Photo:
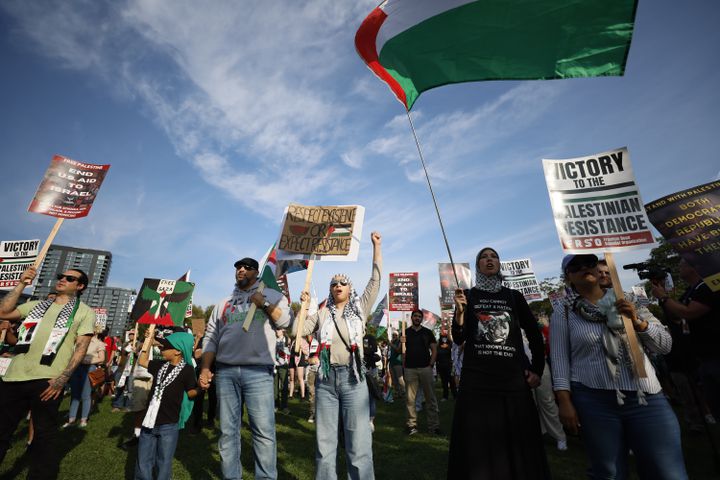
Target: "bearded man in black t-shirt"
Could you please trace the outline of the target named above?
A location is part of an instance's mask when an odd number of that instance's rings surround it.
[[[437,355],[437,343],[432,331],[422,326],[423,312],[415,309],[411,314],[412,326],[406,330],[405,337],[401,337],[401,342],[405,342],[406,346],[404,376],[407,394],[406,401],[407,415],[406,434],[411,435],[417,433],[417,413],[415,409],[415,401],[418,388],[422,388],[425,399],[428,428],[430,432],[437,435],[441,434],[439,427],[438,405],[434,392],[434,385],[433,368]]]

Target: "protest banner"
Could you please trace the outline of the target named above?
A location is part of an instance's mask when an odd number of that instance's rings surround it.
[[[694,268],[711,290],[720,292],[720,181],[715,181],[672,194],[647,204],[645,208],[652,223],[683,259]]]
[[[412,272],[410,273],[390,273],[388,292],[388,307],[390,311],[396,311],[411,312],[418,309],[419,301],[419,293],[418,272]]]
[[[145,278],[130,315],[130,319],[140,324],[149,324],[169,326],[183,326],[187,305],[191,300],[194,287],[194,283],[174,280]]]
[[[594,155],[561,160],[543,159],[543,168],[559,239],[565,253],[574,254],[604,253],[610,272],[616,298],[625,298],[612,252],[651,247],[655,242],[634,176],[627,148],[623,147]],[[639,378],[647,378],[643,358],[631,320],[622,316],[635,372]]]
[[[277,245],[277,260],[356,261],[358,254],[364,216],[364,208],[360,206],[305,206],[291,203],[286,209],[283,223]]]
[[[501,267],[500,271],[503,281],[503,285],[508,288],[520,291],[528,302],[535,300],[540,300],[542,296],[536,276],[532,268],[531,259],[517,259],[519,260],[501,261]]]
[[[653,247],[655,243],[634,176],[627,148],[622,148],[594,155],[563,160],[543,160],[544,172],[556,226],[564,253],[589,253],[625,251],[631,249]]]
[[[19,240],[17,241],[4,241],[0,242],[0,290],[11,290],[19,284],[20,275],[31,265],[35,262],[38,254],[40,240]]]
[[[108,312],[107,308],[99,307],[93,307],[95,314],[96,319],[95,324],[96,329],[102,330],[106,329],[108,317]]]
[[[447,305],[454,305],[454,300],[455,290],[459,288],[465,290],[471,288],[471,272],[469,263],[455,263],[455,276],[453,273],[452,263],[439,263],[440,293],[441,291],[440,300],[441,307]],[[461,286],[458,286],[458,280]]]

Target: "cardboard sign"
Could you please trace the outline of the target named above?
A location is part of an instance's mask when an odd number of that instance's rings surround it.
[[[440,291],[440,301],[441,307],[447,305],[454,306],[454,300],[455,290],[458,288],[465,290],[471,288],[471,272],[469,263],[455,263],[455,270],[460,286],[458,287],[454,276],[451,263],[439,263]]]
[[[405,311],[410,312],[418,309],[419,301],[419,285],[417,272],[409,273],[390,273],[388,301],[389,299],[389,311]]]
[[[308,260],[355,261],[358,254],[364,216],[364,208],[360,206],[307,206],[292,204],[286,208],[284,220],[277,246],[277,260]]]
[[[183,326],[187,305],[191,301],[194,283],[175,280],[157,279],[151,279],[145,278],[141,287],[130,316],[131,320],[141,324],[152,324],[168,326]]]
[[[96,329],[104,330],[107,325],[108,315],[108,311],[106,308],[98,307],[93,307],[95,314],[96,319],[95,324]]]
[[[55,155],[29,206],[28,211],[66,219],[73,219],[87,216],[108,170],[111,165],[98,165],[79,162],[59,155]]]
[[[38,253],[40,240],[20,240],[18,241],[4,241],[0,242],[0,290],[11,290],[19,284],[20,275],[30,266],[34,263]]]
[[[564,253],[589,253],[618,252],[639,248],[653,247],[655,243],[634,176],[627,148],[622,148],[595,155],[564,160],[543,160],[543,166],[556,226]]]
[[[423,320],[421,325],[433,331],[440,328],[441,317],[426,309],[422,309],[423,316]]]
[[[193,335],[202,337],[204,335],[205,329],[205,319],[203,318],[193,318],[191,321]]]
[[[520,291],[528,302],[535,300],[540,300],[542,296],[536,276],[532,268],[530,259],[517,259],[519,260],[501,261],[501,267],[500,272],[503,279],[503,285],[509,288]]]
[[[651,222],[679,254],[694,268],[711,290],[720,292],[720,181],[715,181],[672,194],[650,203],[645,206]]]

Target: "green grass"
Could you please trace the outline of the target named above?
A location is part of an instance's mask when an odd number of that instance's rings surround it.
[[[132,414],[111,413],[109,399],[105,399],[99,408],[99,412],[92,414],[87,429],[71,428],[59,432],[58,447],[63,457],[60,469],[60,478],[78,480],[106,480],[132,478],[136,452],[125,452],[117,447],[118,443],[128,437],[132,429]],[[378,479],[408,478],[413,480],[445,478],[447,463],[448,439],[420,433],[410,438],[404,434],[404,405],[396,404],[379,404],[373,445],[375,472]],[[290,404],[291,415],[277,414],[278,464],[279,479],[314,479],[314,425],[307,422],[308,404],[292,398]],[[181,434],[173,466],[173,479],[220,479],[220,459],[217,447],[218,431],[206,428],[198,435]],[[568,452],[558,452],[550,438],[546,442],[546,450],[554,479],[576,480],[585,477],[585,459],[580,438],[571,437]],[[684,434],[683,442],[690,479],[716,479],[719,475],[713,464],[711,449],[707,434]],[[15,441],[0,468],[0,479],[25,478],[29,459],[25,452],[26,421],[16,432]],[[253,479],[253,463],[249,433],[245,423],[242,434],[242,462],[245,478]],[[441,426],[449,434],[454,402],[440,402]],[[66,416],[69,401],[65,399],[61,408],[61,415]],[[425,416],[421,411],[419,417],[421,433],[425,425]],[[340,473],[344,471],[344,458],[338,462]],[[346,478],[344,472],[339,477]]]

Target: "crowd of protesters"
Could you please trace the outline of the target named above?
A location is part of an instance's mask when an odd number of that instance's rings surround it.
[[[307,407],[307,422],[315,425],[316,479],[337,479],[337,455],[343,447],[348,479],[374,479],[373,444],[377,409],[381,403],[404,402],[407,436],[419,435],[418,412],[423,412],[428,435],[445,436],[439,421],[440,403],[452,401],[453,417],[448,456],[448,478],[547,479],[551,476],[542,435],[548,433],[561,452],[568,449],[567,435],[582,435],[590,478],[624,479],[629,475],[628,458],[632,454],[641,479],[687,479],[680,438],[680,425],[667,397],[680,402],[690,430],[705,429],[720,413],[720,351],[713,342],[720,332],[720,293],[712,292],[688,263],[680,263],[680,276],[690,287],[676,301],[660,279],[652,280],[652,292],[663,312],[663,324],[644,306],[615,296],[607,264],[593,255],[566,255],[560,266],[565,282],[564,296],[555,306],[551,319],[535,317],[521,293],[502,285],[499,253],[486,247],[477,254],[475,286],[456,292],[452,323],[440,325],[438,337],[423,325],[423,311],[413,311],[407,329],[393,330],[387,340],[375,338],[365,324],[380,289],[382,273],[381,235],[373,231],[371,275],[363,291],[345,274],[331,276],[327,299],[299,324],[285,296],[273,290],[260,290],[258,261],[248,257],[236,262],[232,294],[214,307],[203,334],[179,327],[154,327],[127,332],[122,340],[96,328],[93,311],[80,298],[89,280],[83,271],[72,269],[60,274],[52,298],[17,305],[21,291],[37,274],[32,266],[21,277],[21,284],[0,301],[0,330],[5,332],[1,356],[13,358],[0,383],[0,462],[4,458],[19,422],[28,416],[31,430],[27,448],[45,460],[30,463],[29,478],[56,478],[60,460],[54,447],[60,402],[66,388],[72,398],[63,428],[87,428],[94,408],[106,394],[112,394],[112,411],[133,414],[133,430],[119,446],[125,449],[138,448],[135,479],[171,478],[172,461],[181,428],[193,435],[218,423],[222,478],[242,478],[240,431],[244,411],[249,419],[255,478],[277,478],[276,414],[289,415],[288,399],[296,394]],[[640,357],[634,358],[622,317],[629,319],[640,347]],[[249,311],[256,311],[249,329],[242,328]],[[301,292],[302,302],[310,302],[309,292]]]

